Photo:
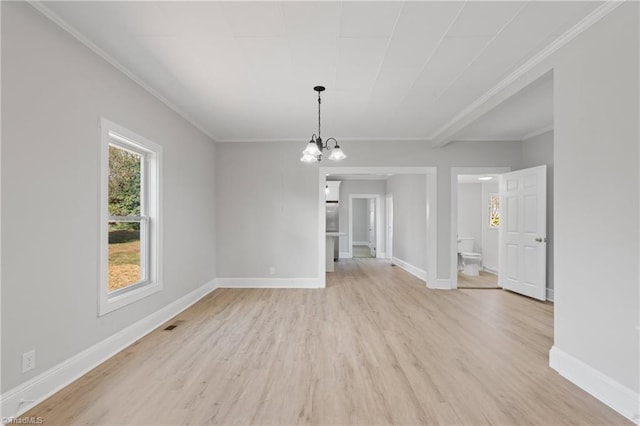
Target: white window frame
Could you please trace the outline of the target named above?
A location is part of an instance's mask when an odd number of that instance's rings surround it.
[[[100,217],[100,257],[99,298],[98,315],[101,316],[161,291],[163,287],[161,266],[162,240],[162,219],[161,208],[162,188],[161,181],[162,159],[162,147],[155,143],[131,131],[104,118],[101,118],[101,142]],[[142,281],[109,293],[108,286],[109,261],[108,222],[114,218],[109,215],[108,205],[109,165],[109,149],[110,145],[139,154],[143,158],[141,166],[141,203],[144,207],[141,216],[134,218],[141,223],[141,237]]]

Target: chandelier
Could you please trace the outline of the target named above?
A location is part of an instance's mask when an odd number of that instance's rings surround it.
[[[315,86],[314,90],[318,92],[318,135],[313,134],[309,143],[303,152],[303,155],[300,160],[306,163],[318,162],[322,160],[323,150],[330,150],[329,160],[336,161],[341,160],[346,158],[346,156],[338,144],[338,141],[334,138],[330,138],[325,142],[322,141],[320,129],[321,121],[321,92],[325,90],[325,87],[321,86]],[[329,143],[333,140],[334,146],[330,148]]]

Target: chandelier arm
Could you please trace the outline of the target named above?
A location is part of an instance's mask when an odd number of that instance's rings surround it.
[[[334,142],[334,148],[339,146],[338,142],[335,138],[331,137],[332,138],[327,139],[325,143],[326,143],[326,147],[328,150],[329,146],[329,142],[332,141]]]

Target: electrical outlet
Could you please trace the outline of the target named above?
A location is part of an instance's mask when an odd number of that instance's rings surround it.
[[[24,373],[31,370],[35,368],[35,350],[30,351],[22,354],[22,373]]]
[[[270,275],[274,275],[275,273],[275,267],[271,266],[269,269],[269,271]]]

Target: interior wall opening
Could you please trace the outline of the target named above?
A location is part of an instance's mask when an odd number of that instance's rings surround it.
[[[425,167],[321,167],[319,178],[319,205],[320,225],[319,234],[321,258],[319,262],[326,286],[327,275],[340,268],[340,262],[375,261],[397,265],[426,282],[430,276],[435,284],[436,249],[435,228],[435,168]],[[410,247],[403,243],[402,235],[394,237],[394,218],[408,209],[419,209],[420,213],[411,213],[412,229],[400,230],[405,233],[414,232]],[[394,201],[397,197],[400,201],[412,199],[414,205],[397,209],[394,216]],[[338,217],[334,220],[328,218],[331,203],[337,206]],[[329,254],[334,249],[339,254],[334,258]],[[408,190],[415,191],[412,197],[404,193]],[[411,253],[408,258],[402,259],[402,253]],[[414,240],[418,240],[420,247],[415,247]],[[395,194],[401,187],[404,192]],[[410,222],[404,218],[403,224]],[[434,264],[434,268],[427,267]]]

